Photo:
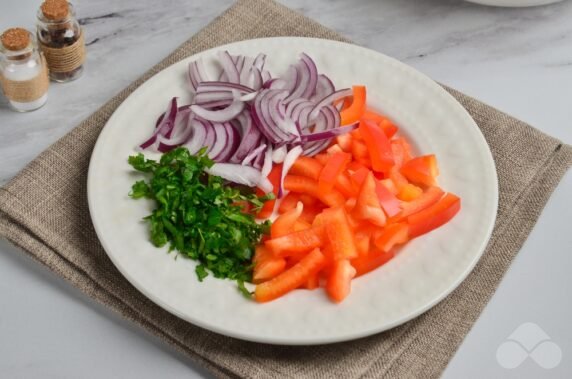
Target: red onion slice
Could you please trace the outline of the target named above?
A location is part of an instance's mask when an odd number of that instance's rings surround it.
[[[290,150],[286,155],[284,159],[283,164],[279,188],[278,193],[278,198],[281,198],[283,194],[283,186],[285,177],[296,160],[302,154],[303,150],[301,146],[296,146]]]
[[[198,105],[192,105],[190,110],[198,116],[206,120],[214,122],[226,122],[234,119],[237,115],[241,113],[245,106],[244,102],[235,100],[227,107],[221,110],[212,110],[206,109]]]
[[[209,174],[222,177],[224,179],[239,184],[245,185],[251,187],[256,187],[261,181],[261,176],[260,171],[252,167],[238,164],[222,163],[215,163],[214,165],[206,170]]]
[[[267,146],[268,145],[264,144],[255,149],[245,157],[241,164],[244,165],[250,165],[260,153],[266,150]]]
[[[302,52],[301,57],[302,61],[305,65],[308,72],[308,83],[306,83],[306,88],[302,95],[303,98],[310,98],[313,93],[315,92],[318,79],[318,71],[314,61],[306,54]]]
[[[213,160],[216,162],[227,162],[229,159],[235,152],[240,142],[240,135],[236,127],[231,123],[225,123],[220,125],[222,125],[225,131],[225,136],[224,147],[219,153],[215,155],[213,153]],[[215,145],[217,141],[216,140]]]
[[[143,150],[155,144],[157,140],[157,136],[162,135],[169,137],[172,129],[174,125],[178,110],[177,103],[177,99],[175,96],[171,101],[167,110],[165,114],[169,116],[163,118],[159,124],[156,128],[152,136],[147,140],[138,147]]]
[[[342,90],[338,90],[322,99],[315,105],[311,112],[309,116],[309,121],[311,122],[315,119],[322,108],[327,105],[330,105],[337,100],[344,98],[352,94],[352,89],[344,89]]]
[[[233,83],[240,84],[240,75],[236,65],[228,51],[219,51],[218,55],[219,61],[221,64],[229,82]]]
[[[235,153],[230,159],[230,163],[237,163],[242,162],[247,155],[258,145],[262,137],[262,136],[259,130],[253,122],[251,115],[247,112],[244,112],[238,116],[237,120],[242,127],[242,135],[240,143]]]
[[[206,122],[201,120],[191,119],[190,123],[191,135],[190,137],[184,145],[188,149],[191,154],[196,154],[204,145],[206,140],[207,132],[206,125],[205,127]]]
[[[332,81],[324,74],[318,75],[316,88],[314,93],[310,99],[315,102],[319,102],[322,99],[336,91],[335,90],[335,87]]]
[[[196,90],[198,86],[201,82],[209,80],[204,67],[204,63],[200,57],[199,59],[195,61],[190,63],[188,69],[188,76],[192,89]]]

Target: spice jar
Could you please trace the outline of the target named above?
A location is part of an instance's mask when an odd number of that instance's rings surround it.
[[[47,100],[47,94],[49,83],[47,66],[44,57],[39,53],[32,34],[27,30],[20,28],[13,28],[5,31],[0,38],[0,85],[5,95],[13,109],[22,112],[31,111],[39,108],[45,104]]]
[[[37,35],[41,51],[44,53],[48,64],[51,79],[57,82],[66,82],[74,80],[80,77],[83,71],[83,66],[85,59],[85,43],[81,27],[75,17],[75,12],[72,4],[65,0],[45,0],[38,11],[37,16]]]

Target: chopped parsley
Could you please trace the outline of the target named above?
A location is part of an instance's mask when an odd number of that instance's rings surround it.
[[[147,159],[141,154],[130,156],[128,162],[135,170],[150,174],[149,180],[140,180],[134,183],[129,194],[133,199],[147,198],[155,201],[156,207],[151,214],[144,218],[149,224],[149,234],[151,242],[158,247],[169,245],[169,251],[176,250],[182,255],[198,261],[196,273],[199,282],[211,273],[217,278],[227,278],[237,281],[239,290],[246,295],[250,295],[243,283],[251,280],[253,266],[252,261],[255,245],[259,243],[263,235],[269,232],[269,221],[260,224],[256,223],[253,215],[244,211],[243,206],[247,204],[255,210],[260,209],[265,201],[271,199],[272,195],[259,197],[252,193],[245,193],[236,187],[225,184],[222,178],[208,174],[204,171],[215,163],[207,157],[204,149],[192,156],[186,148],[177,148],[162,155],[159,161]]]

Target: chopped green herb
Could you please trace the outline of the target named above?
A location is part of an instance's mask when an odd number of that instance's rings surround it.
[[[144,218],[149,224],[149,234],[151,242],[158,247],[169,245],[170,250],[177,250],[180,254],[200,262],[195,271],[200,282],[211,272],[216,278],[229,278],[237,281],[239,290],[245,295],[251,296],[243,282],[251,280],[253,266],[252,261],[255,245],[259,243],[263,235],[269,232],[270,222],[260,224],[256,223],[253,214],[245,213],[241,204],[247,204],[258,210],[266,200],[272,199],[273,195],[261,197],[252,194],[245,194],[237,188],[226,185],[222,178],[206,174],[205,169],[213,166],[213,161],[208,158],[204,149],[192,156],[186,148],[177,148],[167,153],[163,154],[159,162],[146,158],[141,154],[129,157],[128,162],[136,170],[152,174],[148,182],[141,180],[134,183],[129,194],[133,199],[146,198],[155,200],[156,207],[150,215]]]

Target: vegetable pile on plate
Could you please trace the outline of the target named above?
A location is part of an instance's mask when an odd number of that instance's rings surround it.
[[[239,191],[226,191],[225,210],[221,215],[233,214],[228,220],[238,220],[237,212],[243,213],[252,233],[250,251],[243,239],[239,261],[240,275],[215,272],[215,276],[238,279],[241,290],[247,292],[241,282],[249,279],[256,284],[254,299],[259,302],[271,301],[299,288],[310,289],[324,288],[332,302],[340,302],[349,295],[352,279],[375,269],[393,258],[397,248],[412,239],[434,230],[451,220],[460,210],[460,198],[441,189],[436,181],[439,171],[435,155],[414,156],[406,139],[397,135],[398,129],[389,119],[368,109],[364,85],[337,91],[329,79],[318,72],[312,59],[305,54],[281,77],[273,77],[264,68],[265,56],[261,54],[254,58],[232,55],[221,51],[218,58],[222,69],[215,81],[208,77],[201,61],[192,62],[189,67],[189,81],[195,94],[192,104],[179,107],[176,99],[172,99],[167,110],[158,120],[153,135],[139,147],[165,152],[178,148],[177,154],[188,150],[187,162],[196,153],[200,159],[212,159],[211,163],[203,163],[204,173],[256,189],[257,195],[242,196]],[[180,200],[176,200],[174,208],[165,205],[161,188],[139,184],[145,194],[152,193],[160,208],[172,209],[165,225],[163,212],[153,212],[154,223],[165,229],[172,246],[180,251],[167,225],[195,229],[181,221],[193,206],[180,210]],[[232,258],[232,243],[221,254],[212,249],[205,255],[204,246],[214,246],[208,240],[198,244],[191,240],[186,244],[199,251],[183,251],[186,255],[199,260],[201,268],[223,267],[218,262]],[[254,216],[268,223],[276,215],[268,236],[251,225]],[[166,169],[178,169],[176,185],[186,181],[185,170],[171,164]],[[203,221],[217,234],[221,226],[207,219]],[[217,206],[216,202],[205,205],[195,198],[206,209]],[[167,178],[174,177],[157,169]],[[182,187],[177,196],[188,190]],[[233,228],[244,228],[238,223]]]

